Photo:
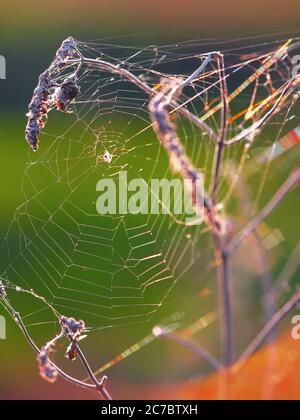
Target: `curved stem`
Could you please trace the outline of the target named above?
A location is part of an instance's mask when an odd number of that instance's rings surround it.
[[[84,64],[92,66],[97,67],[102,70],[109,71],[120,76],[125,78],[134,84],[151,97],[158,93],[145,83],[139,78],[129,71],[116,65],[107,62],[102,60],[91,59],[83,57],[79,60],[70,60],[69,63],[74,64]],[[218,135],[203,121],[194,114],[184,107],[182,107],[173,100],[169,103],[173,106],[174,110],[181,114],[184,117],[191,121],[205,132],[216,144],[218,140]]]
[[[77,379],[72,377],[66,373],[54,363],[50,359],[49,361],[52,367],[57,371],[60,376],[69,382],[74,384],[79,387],[91,390],[94,390],[100,394],[104,399],[108,400],[112,399],[105,387],[106,378],[99,383],[99,382],[92,384],[85,383]],[[40,349],[36,344],[29,333],[23,321],[21,316],[12,306],[6,297],[1,295],[0,300],[6,310],[10,313],[17,323],[31,347],[38,354],[40,353]],[[81,361],[86,360],[81,350],[77,346],[78,354],[81,359]],[[61,337],[61,336],[56,337],[53,341]],[[83,363],[86,368],[87,366]]]

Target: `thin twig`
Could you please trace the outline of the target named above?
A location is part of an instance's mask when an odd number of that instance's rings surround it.
[[[193,340],[186,337],[181,334],[169,331],[160,327],[156,327],[154,330],[154,334],[158,337],[163,338],[167,338],[179,344],[188,349],[207,362],[207,364],[211,366],[214,370],[218,371],[222,369],[223,365],[209,352]]]
[[[245,351],[238,360],[238,364],[241,362],[246,362],[261,346],[273,332],[278,325],[284,318],[300,301],[300,288],[292,297],[273,317],[262,330]],[[238,367],[240,370],[241,366]]]
[[[264,221],[281,202],[289,191],[294,187],[300,182],[300,169],[296,169],[279,189],[273,197],[265,207],[258,213],[256,217],[245,226],[229,243],[226,247],[226,254],[232,254],[241,242],[254,232],[258,225]]]
[[[28,331],[19,313],[15,311],[11,305],[6,298],[1,298],[0,301],[8,312],[10,313],[15,320],[22,331],[25,337],[30,345],[34,351],[38,354],[40,353],[40,349],[35,343]],[[68,381],[78,386],[85,388],[91,389],[95,389],[95,385],[87,384],[69,376],[51,361],[50,360],[51,365],[56,369],[60,376],[61,376]]]
[[[276,280],[272,289],[272,293],[279,302],[281,295],[281,293],[285,291],[285,292],[289,290],[289,283],[297,271],[300,265],[300,244],[298,243],[294,249],[292,253],[279,275]]]
[[[50,360],[48,361],[61,377],[79,387],[91,390],[94,390],[100,394],[104,399],[108,400],[112,399],[105,387],[106,377],[103,378],[101,382],[99,382],[92,384],[85,383],[67,374],[60,368]],[[16,311],[10,303],[8,299],[5,295],[0,295],[0,301],[6,310],[10,313],[17,323],[31,347],[39,355],[41,351],[32,338],[27,329],[20,314]],[[81,351],[77,345],[78,354],[81,360],[86,359]],[[52,342],[53,343],[63,336],[61,332],[61,334],[53,339]],[[92,374],[91,378],[95,376]],[[83,363],[85,367],[87,366]]]
[[[220,309],[221,335],[222,354],[225,366],[229,366],[232,364],[233,356],[233,318],[232,311],[233,307],[232,303],[231,282],[229,267],[229,257],[224,250],[222,238],[215,234],[213,236],[218,264],[219,307]]]
[[[221,262],[218,266],[219,299],[221,328],[221,341],[224,364],[227,366],[231,365],[233,357],[233,332],[232,307],[231,284],[229,269],[229,262],[228,257],[224,251],[223,239],[214,232],[213,234],[216,253],[216,259]],[[222,101],[221,121],[220,134],[216,147],[215,158],[213,169],[212,187],[211,196],[212,205],[215,206],[218,187],[221,173],[224,149],[227,133],[227,124],[229,109],[227,95],[228,95],[225,68],[224,58],[221,53],[217,53],[215,57],[217,61]]]
[[[155,96],[158,93],[154,90],[139,78],[129,71],[117,65],[112,64],[102,60],[94,59],[87,58],[82,56],[81,60],[70,60],[69,63],[74,64],[81,64],[83,63],[90,66],[97,67],[102,70],[109,71],[120,76],[125,78],[134,84],[151,97]],[[207,133],[210,139],[216,143],[218,140],[218,136],[211,127],[210,128],[207,124],[194,114],[184,107],[178,106],[175,100],[171,100],[170,105],[174,107],[174,110],[181,114],[181,115],[194,123],[205,132]]]
[[[195,80],[205,69],[209,63],[210,63],[217,53],[210,52],[212,53],[209,53],[203,63],[198,68],[195,72],[194,72],[183,82],[183,86],[187,86]]]
[[[220,136],[217,143],[216,147],[215,160],[213,168],[213,182],[211,196],[212,203],[216,205],[216,198],[217,190],[219,185],[221,168],[223,159],[224,147],[226,139],[227,132],[228,118],[228,114],[229,110],[227,97],[228,95],[226,78],[225,69],[224,59],[223,54],[219,53],[215,55],[218,64],[218,68],[220,81],[222,104],[221,121]]]
[[[82,364],[85,368],[91,380],[94,384],[97,390],[105,400],[112,400],[112,398],[107,390],[105,386],[107,381],[107,377],[103,376],[99,382],[92,369],[84,354],[78,344],[79,343],[75,343],[77,352]],[[67,337],[71,344],[74,344],[74,340],[70,334],[66,334]]]

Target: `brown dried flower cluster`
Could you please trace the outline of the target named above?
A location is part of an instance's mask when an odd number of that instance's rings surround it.
[[[56,54],[56,59],[46,71],[40,75],[38,84],[34,91],[33,96],[29,105],[28,120],[25,132],[25,137],[28,144],[32,147],[33,151],[38,151],[39,136],[41,129],[45,127],[50,107],[54,102],[56,104],[58,109],[65,112],[70,103],[79,96],[80,90],[77,84],[77,80],[75,76],[70,77],[58,86],[53,80],[51,76],[51,71],[57,71],[62,69],[65,65],[65,61],[74,57],[77,53],[76,46],[76,42],[71,36],[62,43]],[[51,90],[56,87],[54,94]]]

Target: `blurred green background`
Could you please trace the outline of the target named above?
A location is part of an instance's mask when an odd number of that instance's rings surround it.
[[[48,3],[37,1],[18,2],[11,1],[1,5],[0,28],[0,53],[7,59],[7,80],[0,80],[0,178],[1,209],[0,218],[0,240],[4,236],[14,211],[21,198],[21,181],[30,151],[24,141],[25,114],[27,110],[27,105],[39,74],[51,61],[54,53],[63,39],[70,35],[78,39],[87,40],[98,39],[104,42],[138,45],[149,44],[163,44],[192,39],[203,40],[221,36],[246,37],[250,34],[277,33],[286,33],[298,30],[300,19],[300,9],[298,0],[274,1],[268,0],[263,2],[256,0],[246,3],[230,0],[225,2],[213,0],[208,2],[200,0],[175,1],[101,0],[87,1],[52,1]],[[8,318],[6,341],[0,341],[0,398],[58,398],[62,397],[71,398],[87,398],[88,394],[61,382],[56,386],[51,386],[41,381],[37,373],[35,358],[13,321]],[[130,345],[141,336],[133,333],[126,345]],[[152,352],[150,347],[143,356],[147,361],[147,352]],[[4,313],[0,306],[0,314]],[[291,236],[295,233],[290,229]]]

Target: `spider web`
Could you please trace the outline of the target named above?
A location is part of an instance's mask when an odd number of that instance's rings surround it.
[[[124,325],[155,325],[175,313],[180,313],[181,325],[189,325],[207,312],[216,313],[217,306],[214,256],[209,231],[205,225],[187,227],[180,216],[171,213],[166,215],[99,215],[96,211],[96,184],[102,178],[118,179],[120,170],[127,171],[129,179],[142,178],[149,184],[150,179],[174,178],[164,149],[155,136],[149,117],[149,96],[123,77],[83,64],[78,78],[81,94],[68,110],[68,114],[51,112],[48,123],[41,135],[41,147],[37,154],[30,153],[22,185],[24,201],[17,209],[1,249],[1,277],[19,305],[28,326],[54,324],[53,312],[84,319],[91,331],[103,330]],[[299,124],[299,118],[295,116],[296,90],[283,91],[291,79],[292,63],[295,47],[276,56],[283,45],[297,45],[297,40],[288,41],[282,38],[262,43],[259,39],[215,41],[206,42],[190,41],[175,45],[139,47],[116,46],[97,41],[76,44],[83,57],[103,60],[128,70],[155,91],[160,89],[161,80],[166,77],[186,78],[200,65],[211,50],[221,49],[225,57],[225,66],[230,102],[228,139],[233,138],[242,132],[246,133],[241,142],[226,149],[224,161],[234,164],[238,174],[248,174],[251,165],[251,178],[256,169],[259,177],[253,188],[258,208],[264,201],[263,193],[267,187],[273,159],[271,153],[267,162],[257,162],[253,171],[253,157],[261,156],[261,151],[273,146]],[[184,107],[207,122],[217,133],[220,126],[220,106],[221,100],[220,79],[216,63],[212,62],[186,89],[178,101],[178,109]],[[205,176],[206,190],[210,187],[215,147],[206,134],[193,123],[176,112],[176,121],[179,137],[193,163]],[[223,176],[219,190],[220,212],[224,215],[233,205],[236,179]],[[280,98],[277,112],[269,123],[253,128],[270,110]],[[58,83],[75,71],[71,63],[62,73],[52,75]],[[39,297],[38,302],[22,303],[22,290]],[[289,170],[293,164],[291,159],[279,168],[282,173]]]

